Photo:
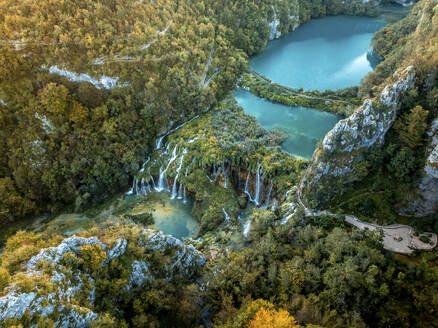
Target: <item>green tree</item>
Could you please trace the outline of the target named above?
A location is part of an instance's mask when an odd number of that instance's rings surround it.
[[[423,138],[425,130],[427,127],[427,119],[429,112],[425,110],[420,106],[415,106],[408,114],[404,114],[402,117],[397,120],[394,127],[399,135],[401,141],[411,148],[415,148],[423,144]]]

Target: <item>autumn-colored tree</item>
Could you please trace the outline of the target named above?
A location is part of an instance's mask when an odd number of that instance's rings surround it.
[[[10,280],[10,275],[8,271],[4,268],[0,267],[0,294],[1,296],[1,291],[9,284]]]
[[[262,307],[255,315],[255,316],[249,323],[247,327],[250,328],[264,328],[268,327],[273,328],[299,328],[300,326],[296,324],[295,320],[286,310],[282,309],[278,310],[266,309]]]

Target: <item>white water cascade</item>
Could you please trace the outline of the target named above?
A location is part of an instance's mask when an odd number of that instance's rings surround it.
[[[248,189],[249,182],[250,172],[249,170],[247,176],[247,178],[246,179],[244,193],[248,195],[250,201],[253,202],[252,197]]]
[[[224,161],[222,164],[222,169],[224,180],[224,188],[227,189],[227,177],[225,167]]]
[[[153,150],[159,150],[161,148],[161,144],[163,140],[166,135],[164,135],[160,136],[158,139],[157,137],[155,149]]]
[[[189,120],[179,125],[173,129],[170,129],[162,135],[156,140],[156,146],[154,150],[159,150],[161,147],[162,142],[165,137],[172,133],[176,131],[185,125],[191,122],[195,119],[199,118],[199,115],[197,115],[195,116]],[[174,123],[172,120],[169,129],[173,124]]]
[[[173,150],[172,155],[165,169],[163,170],[162,166],[160,169],[160,173],[159,177],[158,186],[155,190],[158,192],[167,191],[169,191],[169,187],[167,179],[167,175],[166,173],[171,164],[176,160],[177,154],[177,145],[176,145]]]
[[[127,195],[132,195],[134,192],[137,182],[137,178],[135,177],[134,177],[132,185],[130,189],[127,193]]]
[[[266,208],[269,207],[270,203],[270,200],[273,188],[273,184],[271,180],[270,184],[269,189],[265,203],[265,206]]]
[[[150,157],[148,157],[148,159],[143,163],[142,167],[139,172],[141,173],[145,170],[146,166],[150,160]]]
[[[259,206],[260,194],[261,182],[260,171],[260,167],[261,165],[259,161],[258,166],[256,173],[256,191],[255,193],[254,202],[256,206]]]
[[[229,222],[230,218],[229,214],[228,214],[224,208],[222,208],[222,210],[225,216],[225,222]]]
[[[182,156],[181,154],[180,161],[179,166],[178,166],[176,171],[177,173],[174,180],[172,191],[171,199],[175,199],[178,195],[177,194],[177,180],[179,176],[180,171],[182,167],[184,156],[186,153],[187,151],[184,147],[183,151]],[[180,185],[180,191],[181,189],[181,183]]]
[[[260,206],[259,200],[260,202],[260,194],[262,179],[260,175],[260,169],[261,165],[262,164],[258,163],[258,167],[256,173],[256,188],[254,198],[253,198],[248,189],[250,173],[250,171],[248,171],[248,173],[245,185],[244,193],[248,195],[250,201],[256,205],[256,206]]]
[[[246,238],[248,238],[251,227],[251,221],[249,218],[245,224],[244,223],[243,236]]]

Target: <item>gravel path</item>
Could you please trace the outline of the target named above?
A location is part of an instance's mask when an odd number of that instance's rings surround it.
[[[368,229],[371,230],[383,230],[383,245],[386,250],[392,251],[397,253],[408,254],[412,253],[416,250],[430,250],[436,247],[437,243],[437,235],[434,233],[424,233],[418,236],[414,236],[414,230],[412,227],[405,225],[398,225],[382,226],[375,224],[364,222],[352,215],[345,215],[345,222],[346,222],[362,230]],[[301,180],[297,189],[296,196],[298,204],[304,208],[306,216],[320,216],[324,215],[335,216],[339,216],[326,210],[314,212],[307,208],[301,200],[301,191],[303,180]],[[421,236],[426,237],[430,240],[430,243],[425,243],[420,240]]]

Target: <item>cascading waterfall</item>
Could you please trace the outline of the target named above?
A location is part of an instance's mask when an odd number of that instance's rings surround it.
[[[141,173],[144,172],[144,171],[146,167],[146,166],[150,160],[150,157],[148,157],[148,159],[143,163],[142,167],[139,172]]]
[[[225,165],[223,161],[222,165],[222,169],[224,180],[224,188],[227,189],[227,177],[225,169]]]
[[[151,175],[150,177],[152,182],[152,186],[155,191],[157,188],[153,177]]]
[[[261,185],[260,168],[261,165],[259,161],[258,166],[256,173],[256,190],[254,200],[255,205],[258,206],[259,206],[260,191]]]
[[[141,181],[141,189],[140,189],[142,194],[146,194],[146,189],[144,176]]]
[[[215,165],[213,165],[213,178],[216,178],[217,174],[217,170]]]
[[[183,203],[187,203],[186,192],[186,188],[184,185],[183,198]]]
[[[265,205],[266,209],[269,205],[270,204],[270,200],[273,188],[273,184],[271,180],[270,184],[269,189],[265,203]]]
[[[177,199],[181,199],[179,200],[183,199],[183,189],[182,191],[183,187],[181,182],[179,185],[179,187]]]
[[[159,150],[161,148],[161,144],[163,140],[166,135],[163,135],[159,137],[156,141],[156,146],[154,150]]]
[[[180,161],[179,166],[178,166],[176,171],[177,173],[174,180],[172,191],[171,199],[173,199],[177,197],[177,180],[179,176],[179,173],[182,167],[184,156],[186,153],[187,151],[184,147],[183,151],[182,156],[181,154]],[[181,188],[181,183],[180,186]]]
[[[257,206],[261,205],[260,204],[260,194],[262,182],[265,179],[261,177],[260,173],[260,169],[261,165],[259,161],[258,166],[256,173],[256,188],[254,198],[253,198],[248,189],[250,173],[250,171],[248,171],[248,173],[245,185],[244,193],[248,195],[250,202],[254,203]]]
[[[244,193],[248,195],[250,201],[253,202],[252,197],[248,189],[249,182],[250,172],[249,170],[248,172],[245,185]]]
[[[168,191],[169,191],[169,187],[167,179],[167,171],[171,164],[176,160],[177,154],[176,155],[177,149],[177,145],[176,145],[173,150],[171,159],[169,160],[168,164],[164,170],[160,166],[160,174],[159,178],[158,187],[156,190],[157,192]]]
[[[230,216],[229,215],[223,207],[222,210],[225,216],[225,222],[228,222],[230,220]]]
[[[246,238],[248,238],[251,227],[251,221],[249,218],[245,224],[244,223],[243,236]]]
[[[127,193],[127,195],[132,195],[134,192],[136,184],[137,179],[135,178],[137,177],[134,177],[132,185],[130,189]]]
[[[135,194],[136,194],[140,193],[138,191],[138,181],[136,177],[135,180]]]

